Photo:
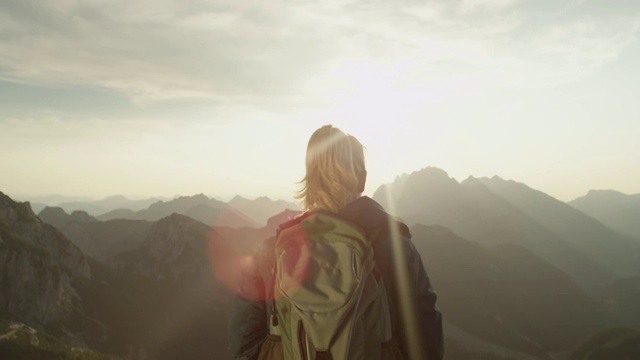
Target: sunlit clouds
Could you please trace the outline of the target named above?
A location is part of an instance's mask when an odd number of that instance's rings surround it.
[[[368,150],[369,192],[398,175],[428,166],[440,166],[455,177],[499,175],[521,181],[568,201],[592,188],[610,188],[637,193],[639,151],[631,134],[640,132],[637,118],[640,114],[632,94],[640,92],[637,65],[640,60],[640,3],[633,1],[576,0],[567,2],[511,0],[420,1],[215,1],[211,0],[65,1],[5,0],[0,16],[0,141],[1,168],[14,175],[1,181],[0,187],[11,194],[62,193],[97,196],[119,193],[158,195],[205,193],[230,197],[237,193],[252,196],[290,197],[303,173],[303,153],[309,134],[320,126],[330,122],[361,139]],[[614,165],[593,158],[615,159]],[[40,180],[45,171],[48,181]]]
[[[476,86],[513,85],[547,85],[583,77],[617,57],[637,36],[640,19],[631,12],[620,12],[613,17],[598,17],[598,8],[607,6],[606,2],[577,2],[555,5],[522,1],[494,1],[310,2],[265,1],[260,3],[239,1],[141,1],[136,3],[117,1],[62,1],[58,2],[10,1],[3,8],[2,77],[8,80],[55,84],[88,84],[123,91],[136,101],[158,101],[175,98],[218,98],[233,101],[235,97],[293,95],[302,90],[314,97],[355,85],[353,78],[343,76],[343,71],[363,71],[374,66],[381,76],[406,85],[414,83],[428,84],[433,80],[449,79],[454,72]],[[324,78],[325,87],[304,88],[305,82]],[[469,66],[466,74],[450,67],[456,63]]]

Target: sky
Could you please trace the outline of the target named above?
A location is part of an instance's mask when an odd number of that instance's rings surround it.
[[[432,1],[402,0],[287,1],[209,0],[0,0],[0,191],[18,198],[51,194],[100,198],[115,194],[137,197],[204,194],[224,200],[236,195],[290,199],[304,173],[304,153],[310,133],[324,124],[332,124],[359,138],[367,148],[368,195],[397,176],[435,165],[456,179],[497,176],[521,182],[565,202],[586,194],[589,189],[613,189],[629,194],[640,193],[640,2],[633,0],[462,0]]]

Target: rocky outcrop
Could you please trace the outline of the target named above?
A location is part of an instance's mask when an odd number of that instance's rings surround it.
[[[25,251],[6,250],[0,252],[0,271],[2,275],[0,282],[2,289],[0,293],[0,307],[12,316],[34,326],[42,327],[47,324],[60,321],[67,317],[71,312],[76,298],[75,291],[71,288],[68,278],[64,276],[59,266],[48,256],[43,256],[37,252]]]
[[[86,259],[80,250],[55,228],[39,219],[32,211],[28,203],[18,203],[0,192],[0,311],[6,312],[12,317],[36,327],[43,327],[48,324],[59,321],[67,317],[80,300],[71,285],[73,279],[90,277],[90,270]]]

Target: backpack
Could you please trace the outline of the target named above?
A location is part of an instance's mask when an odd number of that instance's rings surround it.
[[[391,341],[391,325],[388,299],[380,274],[375,264],[373,248],[364,231],[354,224],[327,212],[313,212],[280,226],[275,243],[275,262],[272,267],[273,298],[269,324],[270,335],[280,336],[283,358],[289,360],[370,360],[380,359],[383,345]]]

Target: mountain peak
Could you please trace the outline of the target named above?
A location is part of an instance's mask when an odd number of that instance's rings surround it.
[[[615,203],[628,201],[632,196],[623,193],[615,190],[607,189],[592,189],[587,192],[587,194],[579,197],[569,202],[569,203],[579,207],[585,204],[589,204],[593,202],[599,203],[601,206],[605,203],[609,204],[611,202]]]
[[[201,193],[190,196],[185,196],[181,198],[196,200],[200,200],[205,201],[211,200],[205,194]]]
[[[229,204],[235,203],[239,202],[248,201],[248,199],[240,195],[235,195],[229,202]]]
[[[96,222],[97,220],[96,218],[90,215],[85,211],[81,210],[76,210],[71,213],[69,217],[70,219],[71,220],[79,222]]]
[[[435,167],[430,166],[421,169],[412,173],[411,175],[417,174],[425,176],[429,176],[439,178],[445,178],[450,179],[449,175],[448,174],[445,170]]]
[[[253,199],[253,200],[249,198],[241,196],[242,195],[237,195],[231,199],[228,203],[231,205],[248,202],[259,203],[265,204],[274,202],[270,197],[266,196],[260,196]]]
[[[617,196],[621,197],[626,196],[628,195],[623,193],[622,192],[610,189],[592,189],[588,191],[587,196]]]
[[[47,206],[38,214],[40,215],[44,214],[47,215],[51,214],[52,215],[62,215],[66,216],[68,215],[65,210],[60,207],[51,206]]]
[[[456,191],[460,184],[455,179],[450,177],[444,170],[434,167],[427,167],[409,174],[405,174],[395,179],[393,183],[381,185],[373,194],[373,199],[394,215],[400,215],[394,212],[392,202],[407,199],[411,206],[420,206],[421,203],[434,201],[434,197],[439,198]]]
[[[19,220],[20,221],[29,222],[31,223],[40,221],[36,215],[33,212],[29,203],[23,203],[17,202],[12,199],[8,196],[1,192],[0,193],[0,220],[4,220],[10,223],[13,223]]]
[[[456,185],[459,183],[455,179],[449,176],[447,172],[439,168],[433,167],[427,167],[418,171],[411,173],[407,179],[405,186],[412,188],[415,186],[420,187],[436,187]]]

